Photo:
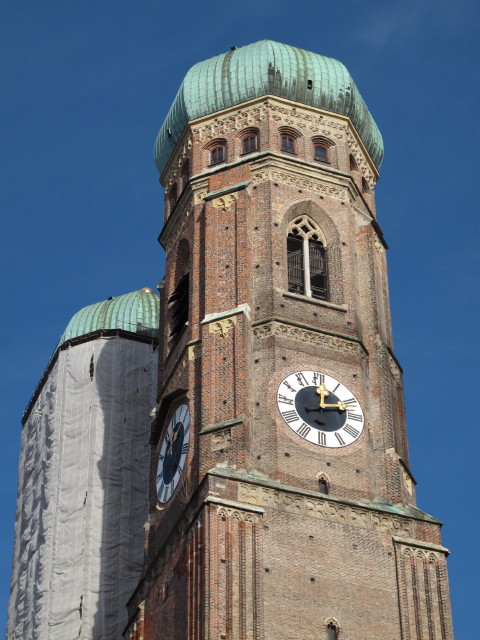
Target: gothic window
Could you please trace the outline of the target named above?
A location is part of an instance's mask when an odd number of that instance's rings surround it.
[[[339,630],[337,625],[333,622],[329,622],[327,625],[327,640],[338,640],[339,636]]]
[[[308,216],[300,216],[292,221],[288,228],[287,244],[288,272],[288,291],[327,301],[328,296],[327,275],[327,262],[326,249],[323,237],[318,226]]]
[[[184,328],[188,325],[190,288],[189,277],[189,250],[188,243],[183,239],[179,247],[175,278],[176,285],[173,292],[168,299],[169,311],[168,310],[170,331],[169,335],[172,345],[175,343],[182,333]]]
[[[223,145],[217,145],[211,149],[211,160],[210,164],[213,165],[219,164],[224,162],[225,160],[225,146]]]
[[[258,150],[258,138],[256,134],[251,134],[243,138],[242,145],[242,154],[247,154],[255,152]]]
[[[362,177],[362,183],[361,181],[362,187],[362,193],[366,194],[369,193],[370,190],[367,182],[364,177],[363,179]]]
[[[351,153],[349,157],[350,170],[353,171],[358,170],[358,166],[354,157]]]
[[[190,169],[189,164],[189,160],[187,159],[184,163],[182,168],[181,177],[181,189],[183,190],[185,187],[189,179]]]
[[[294,137],[290,135],[284,134],[281,137],[281,151],[285,153],[296,154],[296,146]]]
[[[175,206],[176,203],[178,198],[178,191],[177,186],[175,183],[171,188],[169,194],[170,212],[172,211]]]
[[[320,477],[318,481],[319,488],[319,492],[323,494],[328,495],[329,493],[329,488],[328,483],[325,477]]]

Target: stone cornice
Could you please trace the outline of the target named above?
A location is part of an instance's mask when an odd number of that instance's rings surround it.
[[[414,507],[408,505],[404,507],[400,506],[370,502],[364,502],[333,496],[280,483],[261,476],[243,473],[229,468],[217,466],[209,470],[207,474],[219,477],[221,477],[249,485],[253,485],[287,494],[295,494],[306,499],[315,499],[328,503],[346,506],[355,509],[372,511],[395,518],[408,519],[432,523],[438,525],[442,524],[440,521]],[[241,503],[249,501],[242,498]],[[265,506],[274,506],[272,505],[262,505]],[[295,513],[295,505],[293,505]]]

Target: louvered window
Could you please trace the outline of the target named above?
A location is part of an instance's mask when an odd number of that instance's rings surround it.
[[[320,231],[315,223],[306,216],[303,216],[294,220],[289,226],[289,231],[287,239],[288,285],[288,291],[323,300],[328,299],[327,263],[326,248],[320,237]]]
[[[170,336],[174,341],[179,336],[183,329],[188,324],[189,304],[189,274],[186,272],[180,280],[172,295],[170,297],[168,302],[171,306],[171,325]]]
[[[288,267],[288,290],[295,293],[304,294],[305,290],[304,281],[303,238],[292,236],[287,237]]]

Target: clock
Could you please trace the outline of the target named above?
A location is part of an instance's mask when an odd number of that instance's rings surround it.
[[[187,403],[182,403],[175,410],[168,423],[163,436],[159,454],[156,479],[156,484],[157,496],[160,503],[166,503],[172,496],[181,478],[189,448],[190,426],[190,415]]]
[[[277,404],[281,415],[286,424],[298,435],[313,444],[329,448],[336,448],[348,446],[358,440],[364,428],[364,415],[359,402],[352,392],[344,385],[334,378],[325,374],[314,371],[299,371],[289,375],[280,383],[277,394]]]

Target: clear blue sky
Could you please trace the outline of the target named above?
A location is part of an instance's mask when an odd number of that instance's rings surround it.
[[[412,470],[418,481],[418,506],[445,522],[443,543],[452,550],[449,563],[456,640],[470,640],[478,627],[478,539],[479,397],[478,328],[479,223],[478,206],[479,4],[474,0],[330,0],[263,0],[180,2],[153,0],[47,0],[4,0],[0,3],[1,141],[0,189],[2,214],[1,413],[0,484],[2,511],[0,530],[0,629],[5,625],[11,564],[21,415],[68,320],[80,307],[146,286],[154,287],[163,275],[164,257],[156,239],[162,224],[162,194],[152,156],[153,141],[187,69],[197,61],[266,37],[340,59],[348,67],[384,136],[385,157],[377,190],[378,218],[389,245],[389,270],[396,355],[404,368]]]

